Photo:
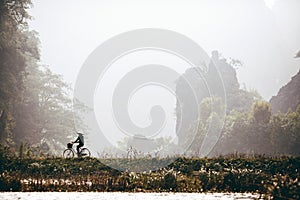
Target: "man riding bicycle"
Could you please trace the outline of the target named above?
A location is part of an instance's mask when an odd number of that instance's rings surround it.
[[[83,146],[84,146],[84,137],[82,133],[77,133],[78,135],[77,139],[72,143],[79,143],[76,148],[78,156],[79,154],[79,148]]]

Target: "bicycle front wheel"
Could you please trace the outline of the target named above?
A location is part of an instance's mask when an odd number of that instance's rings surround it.
[[[74,157],[74,153],[72,149],[66,149],[65,151],[64,149],[63,156],[65,158],[73,158]]]
[[[91,155],[90,151],[86,148],[82,148],[80,154],[81,157],[90,157]]]

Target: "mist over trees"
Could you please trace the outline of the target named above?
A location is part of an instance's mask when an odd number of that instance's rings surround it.
[[[178,98],[176,110],[177,124],[182,129],[177,128],[177,135],[179,139],[179,146],[194,137],[188,151],[189,155],[201,156],[203,142],[207,136],[208,129],[217,131],[221,130],[221,135],[216,145],[209,155],[231,154],[235,152],[249,154],[273,154],[300,155],[300,100],[299,91],[300,77],[299,73],[271,99],[270,103],[262,100],[261,96],[255,91],[248,91],[241,88],[238,82],[235,68],[242,63],[238,60],[233,59],[227,60],[214,50],[211,57],[211,61],[203,77],[197,73],[197,68],[189,68],[177,81],[176,94]],[[43,146],[46,151],[60,154],[66,143],[71,140],[70,136],[74,131],[74,120],[81,120],[72,112],[71,87],[66,84],[61,76],[54,73],[47,67],[40,65],[40,46],[37,32],[30,30],[27,23],[30,18],[27,11],[32,4],[30,0],[21,0],[17,1],[8,0],[0,2],[0,132],[0,143],[17,149],[24,143],[37,146]],[[196,110],[189,95],[191,91],[186,80],[194,86],[200,110]],[[222,76],[226,98],[222,94],[222,88],[216,77],[218,73]],[[158,146],[168,145],[168,140],[161,139]],[[225,109],[225,120],[223,125],[222,113]],[[205,80],[209,83],[211,91],[208,90]],[[190,136],[195,130],[197,135]],[[183,123],[178,123],[181,118]],[[179,104],[183,107],[180,110]]]
[[[299,124],[300,116],[300,105],[296,111],[291,111],[287,113],[278,113],[271,116],[270,103],[263,101],[254,102],[251,112],[243,112],[243,113],[234,111],[226,116],[225,125],[222,132],[222,136],[212,152],[215,155],[220,155],[236,153],[251,154],[278,155],[299,155],[300,153],[299,147],[300,143],[300,122]]]
[[[24,77],[25,74],[26,60],[29,56],[33,59],[39,59],[39,53],[36,46],[32,47],[28,45],[28,27],[26,21],[29,17],[26,11],[31,4],[29,1],[13,1],[9,2],[1,1],[0,10],[0,28],[1,32],[0,39],[0,58],[1,62],[0,81],[0,130],[1,132],[0,139],[3,143],[7,138],[12,137],[12,133],[14,116],[14,106],[19,96],[21,90]]]
[[[208,129],[215,126],[220,126],[221,115],[221,111],[220,107],[226,106],[226,115],[219,139],[214,148],[209,155],[214,156],[237,153],[248,154],[283,155],[300,155],[300,112],[299,83],[300,73],[293,77],[291,81],[279,91],[278,95],[271,98],[271,103],[264,101],[256,91],[248,91],[241,89],[237,80],[236,73],[233,64],[225,59],[220,57],[218,52],[213,52],[210,65],[215,64],[223,78],[225,88],[227,97],[227,105],[224,104],[224,99],[221,98],[218,93],[209,94],[206,89],[202,78],[194,73],[197,69],[189,68],[179,80],[177,86],[177,93],[179,101],[177,108],[177,119],[182,119],[182,130],[177,132],[180,142],[187,141],[186,137],[194,137],[193,141],[187,153],[194,156],[201,156],[201,149],[203,146],[205,137],[210,137],[208,134]],[[196,92],[201,98],[199,104],[200,110],[195,110],[190,103],[190,98],[186,93],[189,89],[186,79],[191,83],[197,85]],[[218,72],[207,69],[206,80],[214,82]],[[199,112],[199,118],[196,118],[196,112]],[[195,136],[190,135],[196,130]],[[218,132],[221,129],[215,128]],[[182,105],[182,110],[178,105]],[[213,83],[212,83],[209,85],[217,85]],[[213,107],[218,109],[212,110]]]
[[[62,76],[55,74],[48,68],[39,64],[40,57],[39,42],[37,32],[30,30],[27,23],[30,18],[27,11],[32,4],[30,0],[11,1],[0,1],[0,28],[1,32],[0,37],[0,139],[1,144],[7,145],[17,149],[23,144],[41,146],[48,152],[59,152],[71,138],[67,138],[74,130],[74,124],[72,108],[72,102],[70,98],[71,87],[64,82]]]

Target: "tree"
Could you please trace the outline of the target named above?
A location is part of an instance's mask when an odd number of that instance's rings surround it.
[[[276,114],[272,116],[271,121],[270,119],[271,144],[273,148],[273,152],[277,154],[287,154],[289,151],[289,138],[287,137],[285,128],[286,120],[285,115],[281,113],[276,113]]]
[[[71,90],[70,86],[63,81],[62,76],[52,73],[50,69],[46,67],[40,67],[36,65],[31,65],[26,69],[27,75],[24,84],[24,88],[21,96],[21,100],[17,107],[16,114],[16,127],[14,131],[14,139],[18,145],[25,141],[31,144],[39,144],[43,141],[53,148],[50,149],[61,151],[65,144],[71,140],[72,135],[75,131],[74,120],[80,120],[73,111],[72,102],[70,95]],[[85,131],[83,123],[81,128]]]
[[[253,104],[252,108],[252,112],[253,116],[257,123],[267,124],[270,120],[271,114],[271,108],[269,103],[264,101],[257,101]]]
[[[186,147],[187,143],[192,143],[189,149],[189,153],[194,155],[201,156],[206,155],[210,152],[211,148],[219,138],[222,127],[222,122],[221,117],[224,112],[224,106],[220,97],[214,97],[208,97],[203,99],[200,104],[199,109],[199,119],[195,121],[193,125],[190,129],[186,137],[185,145]]]
[[[38,47],[34,45],[30,45],[29,41],[31,36],[29,33],[28,28],[27,21],[30,17],[27,12],[27,10],[31,5],[31,0],[21,0],[17,1],[9,0],[5,1],[0,1],[0,58],[1,61],[0,66],[0,142],[9,144],[12,142],[11,138],[13,137],[12,132],[15,125],[15,117],[14,110],[15,105],[19,100],[19,95],[23,85],[26,65],[29,58],[39,58],[39,54]]]
[[[31,18],[26,11],[31,5],[31,0],[21,0],[17,1],[9,0],[1,1],[0,3],[0,57],[0,142],[5,143],[10,146],[19,146],[23,143],[38,144],[42,141],[47,142],[54,150],[58,150],[64,146],[69,140],[68,136],[74,131],[74,120],[80,121],[79,117],[75,114],[73,114],[72,103],[70,96],[70,86],[64,82],[61,76],[53,73],[46,67],[39,66],[38,62],[40,58],[39,49],[39,40],[35,31],[29,31],[27,20]]]

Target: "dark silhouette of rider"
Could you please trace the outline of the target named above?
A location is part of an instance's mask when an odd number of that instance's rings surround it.
[[[82,133],[77,133],[78,135],[77,139],[72,143],[79,143],[76,148],[78,156],[79,154],[79,148],[83,146],[84,146],[84,137]]]

